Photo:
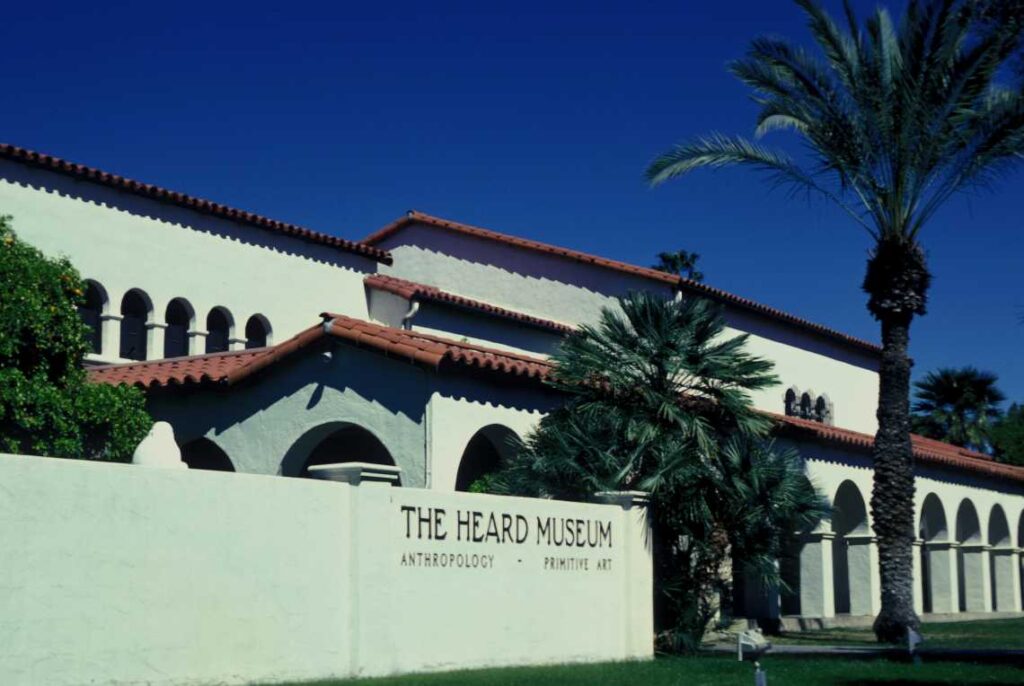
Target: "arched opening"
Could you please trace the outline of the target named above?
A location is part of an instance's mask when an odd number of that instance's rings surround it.
[[[791,387],[785,392],[784,399],[784,413],[788,416],[797,416],[799,413],[799,404],[798,399],[799,395],[798,391],[795,387]]]
[[[835,537],[833,541],[833,567],[835,614],[871,615],[871,602],[872,598],[870,546],[871,540],[865,501],[858,487],[851,481],[844,481],[837,490],[833,503],[831,526]]]
[[[919,538],[924,542],[920,547],[921,565],[921,580],[924,612],[935,612],[937,606],[948,612],[951,608],[949,577],[948,549],[941,550],[930,544],[948,541],[948,526],[942,503],[934,493],[930,493],[924,498],[919,524]]]
[[[1003,508],[998,504],[993,506],[988,523],[988,544],[992,548],[989,554],[989,566],[992,608],[998,611],[1014,611],[1018,609],[1017,604],[1014,574],[1014,566],[1018,564],[1016,552],[1013,548],[1008,521]]]
[[[827,425],[832,425],[832,404],[827,396],[823,394],[816,399],[814,410],[814,420]]]
[[[189,341],[188,334],[193,322],[194,312],[190,304],[182,298],[175,298],[168,304],[165,314],[165,321],[167,326],[165,331],[164,358],[185,356],[189,354]]]
[[[983,611],[987,605],[983,590],[984,575],[983,548],[980,524],[976,509],[970,500],[964,499],[958,508],[956,520],[956,541],[959,545],[957,550],[958,594],[958,607],[961,612],[972,611]]]
[[[192,469],[217,471],[234,472],[235,468],[226,453],[212,441],[206,438],[198,438],[181,447],[182,460]]]
[[[246,349],[259,348],[267,346],[270,342],[270,337],[271,329],[268,321],[263,315],[257,314],[250,317],[247,322],[245,327]]]
[[[216,307],[209,312],[206,322],[207,336],[205,349],[206,353],[224,352],[228,350],[232,331],[233,321],[229,312],[224,307]]]
[[[812,394],[808,392],[804,392],[800,397],[799,412],[799,416],[804,419],[813,420],[814,399]]]
[[[509,428],[495,424],[483,428],[476,432],[467,444],[460,461],[455,487],[456,491],[469,491],[474,484],[483,485],[478,482],[486,476],[499,470],[505,461],[513,455],[515,442],[520,438]]]
[[[122,300],[120,313],[122,317],[119,354],[121,358],[133,360],[147,360],[147,332],[146,327],[152,308],[148,296],[140,290],[132,289],[126,293]]]
[[[83,322],[88,328],[87,340],[90,353],[101,354],[103,345],[102,336],[102,316],[105,312],[108,300],[106,292],[97,282],[90,280],[85,280],[84,302],[78,308],[79,315]]]
[[[282,461],[281,473],[286,476],[309,477],[309,467],[317,465],[351,462],[364,462],[383,465],[397,466],[386,446],[370,431],[358,425],[347,422],[333,422],[316,427],[309,431],[294,443]]]

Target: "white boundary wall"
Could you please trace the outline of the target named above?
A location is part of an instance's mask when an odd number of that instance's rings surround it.
[[[371,675],[482,666],[648,658],[652,650],[652,583],[645,510],[638,508],[453,493],[253,475],[190,471],[0,455],[0,681],[4,686],[102,684],[234,684]],[[558,546],[566,525],[589,538],[584,546]],[[476,542],[467,524],[477,518]]]

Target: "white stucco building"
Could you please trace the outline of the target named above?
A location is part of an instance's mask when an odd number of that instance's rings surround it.
[[[549,368],[545,358],[573,325],[594,320],[601,308],[633,290],[711,299],[721,304],[731,331],[750,333],[750,351],[772,360],[784,385],[755,394],[757,408],[778,416],[780,435],[800,450],[812,479],[835,505],[834,517],[795,545],[792,559],[779,561],[792,593],[748,593],[739,606],[748,616],[821,618],[871,615],[880,607],[876,549],[867,505],[872,477],[869,451],[874,431],[879,347],[736,295],[660,272],[412,212],[361,241],[344,240],[11,146],[0,146],[0,213],[12,215],[19,236],[51,255],[67,255],[90,284],[83,316],[93,327],[92,379],[144,387],[153,417],[170,422],[191,467],[301,477],[311,465],[350,460],[395,464],[402,469],[402,486],[440,490],[463,489],[501,461],[509,434],[524,435],[559,399],[541,383]],[[915,588],[920,613],[1021,612],[1024,535],[1024,471],[942,442],[915,437],[919,534]]]

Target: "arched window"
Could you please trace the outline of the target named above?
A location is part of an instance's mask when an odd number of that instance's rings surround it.
[[[512,451],[512,443],[518,438],[514,432],[503,426],[495,424],[480,429],[470,440],[465,449],[459,465],[455,487],[456,491],[467,491],[484,477],[499,470]]]
[[[814,420],[827,425],[832,425],[832,404],[826,395],[823,394],[816,399],[814,409]]]
[[[141,290],[133,289],[124,295],[121,305],[121,314],[120,357],[133,360],[147,360],[147,334],[146,327],[151,309],[150,302],[147,296]]]
[[[187,356],[189,352],[189,343],[188,334],[193,318],[193,310],[187,301],[181,298],[176,298],[168,304],[165,315],[167,327],[165,331],[164,358]]]
[[[235,470],[231,461],[223,450],[213,442],[205,438],[199,438],[184,445],[181,449],[182,459],[191,469],[234,472]]]
[[[799,412],[799,406],[798,399],[799,393],[797,389],[794,387],[787,390],[784,397],[784,412],[786,416],[798,416]]]
[[[266,318],[258,314],[249,318],[245,326],[246,349],[265,347],[269,344],[270,326]]]
[[[801,418],[810,420],[814,419],[813,413],[814,403],[814,397],[808,392],[804,392],[800,398],[800,404],[799,415]]]
[[[208,313],[206,324],[207,331],[206,346],[206,353],[224,352],[228,350],[233,322],[229,312],[222,307],[216,307]]]
[[[89,351],[98,354],[102,353],[102,323],[101,319],[107,302],[107,296],[104,290],[95,281],[87,280],[85,284],[84,302],[77,309],[83,322],[89,329],[87,340],[89,345]]]

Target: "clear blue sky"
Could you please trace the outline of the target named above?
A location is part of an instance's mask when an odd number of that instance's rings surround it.
[[[675,141],[713,130],[749,134],[755,109],[744,89],[724,69],[755,34],[770,33],[808,40],[798,8],[785,0],[598,4],[457,2],[342,2],[316,9],[303,3],[10,3],[0,24],[3,140],[341,236],[359,239],[410,208],[641,264],[649,264],[660,250],[683,248],[699,252],[709,283],[874,341],[878,328],[865,311],[860,285],[869,239],[844,216],[823,204],[771,192],[753,172],[734,170],[700,174],[655,190],[645,187],[641,172],[652,157]],[[929,315],[915,325],[912,348],[918,374],[938,366],[972,364],[997,372],[1008,395],[1024,401],[1024,296],[1020,270],[1024,256],[1024,174],[1017,173],[990,192],[954,201],[924,235],[935,276]],[[864,12],[876,4],[858,1]]]

